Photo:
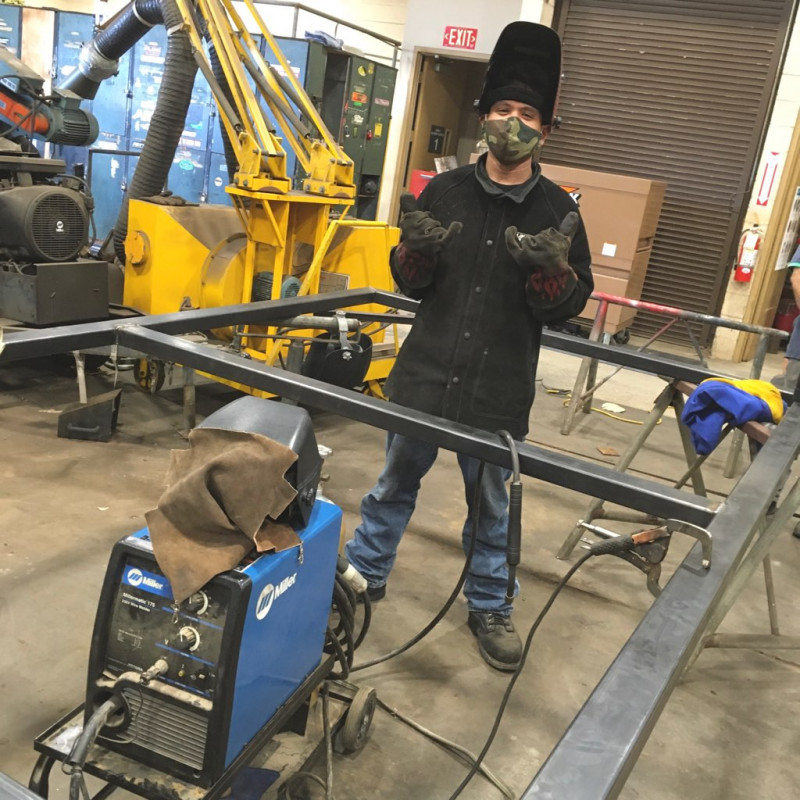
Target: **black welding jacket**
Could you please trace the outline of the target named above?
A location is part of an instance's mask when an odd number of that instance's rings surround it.
[[[563,321],[582,311],[593,288],[590,251],[582,220],[573,239],[568,260],[578,279],[557,305],[538,315],[526,301],[527,272],[514,263],[505,246],[505,230],[513,225],[522,233],[535,234],[551,226],[558,229],[566,214],[577,209],[569,194],[541,174],[537,164],[532,179],[519,187],[501,187],[487,179],[483,156],[477,164],[463,167],[435,176],[418,198],[417,208],[430,212],[445,228],[453,221],[462,221],[463,228],[440,255],[426,279],[409,286],[396,259],[392,256],[392,270],[401,292],[420,300],[416,318],[402,346],[384,389],[390,401],[488,431],[508,430],[515,439],[525,438],[534,392],[542,323]]]

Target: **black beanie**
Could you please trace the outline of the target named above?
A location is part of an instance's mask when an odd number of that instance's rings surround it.
[[[480,115],[488,114],[494,104],[500,101],[517,101],[531,106],[542,112],[543,106],[543,95],[531,87],[519,81],[514,81],[509,84],[488,89],[482,94],[479,101],[478,110]]]

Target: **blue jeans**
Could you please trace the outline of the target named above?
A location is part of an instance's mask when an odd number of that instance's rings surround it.
[[[793,328],[785,352],[785,357],[788,359],[800,360],[800,315],[794,319]]]
[[[437,456],[438,448],[434,445],[389,432],[387,439],[386,461],[376,486],[363,498],[361,508],[362,521],[345,547],[346,557],[373,588],[385,584],[395,560],[399,543],[414,510],[422,479],[431,468]],[[511,475],[509,470],[487,463],[484,468],[476,545],[464,590],[470,610],[510,613],[512,607],[504,601],[507,584],[506,543],[508,516],[508,498],[506,483]],[[472,507],[480,460],[458,454],[458,463],[463,475],[468,514],[462,533],[462,546],[467,553],[472,529]]]

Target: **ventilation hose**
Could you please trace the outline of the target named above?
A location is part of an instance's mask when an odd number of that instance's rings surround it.
[[[153,26],[162,22],[161,0],[135,0],[122,9],[98,30],[93,39],[84,45],[80,53],[78,68],[60,85],[59,89],[71,91],[86,99],[94,99],[101,82],[117,72],[119,59]]]
[[[119,260],[124,263],[125,259],[124,242],[127,234],[129,200],[153,196],[160,193],[166,181],[184,127],[189,106],[197,67],[193,57],[190,38],[182,28],[183,19],[174,0],[159,0],[164,25],[168,32],[168,43],[163,76],[155,108],[141,154],[114,228],[114,249]]]
[[[214,45],[207,35],[208,49],[208,55],[213,74],[226,98],[233,107],[234,98]],[[218,113],[218,119],[223,145],[229,183],[233,183],[234,176],[238,169],[238,163],[235,152],[222,119]]]

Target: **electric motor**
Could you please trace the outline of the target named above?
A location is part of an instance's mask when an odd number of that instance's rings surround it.
[[[0,234],[0,259],[33,262],[63,262],[73,260],[87,243],[88,237],[89,215],[84,196],[76,190],[48,185],[18,186],[0,191],[0,219],[4,220]]]

